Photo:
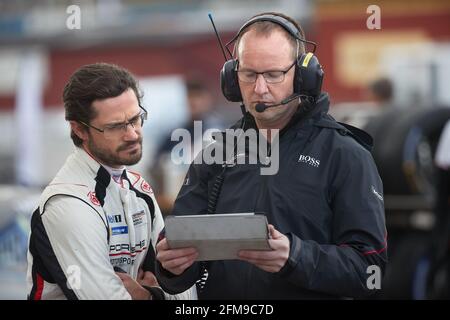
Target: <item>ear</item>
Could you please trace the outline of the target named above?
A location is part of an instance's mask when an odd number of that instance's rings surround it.
[[[85,126],[80,123],[76,121],[69,121],[71,129],[81,140],[86,141],[88,138],[88,133]]]

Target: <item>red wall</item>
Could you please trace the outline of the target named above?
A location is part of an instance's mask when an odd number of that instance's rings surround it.
[[[450,41],[450,4],[446,4],[442,1],[429,0],[430,4],[416,5],[417,1],[411,0],[409,1],[377,1],[381,10],[381,30],[367,30],[366,21],[369,16],[366,12],[367,6],[374,2],[354,1],[337,1],[341,6],[324,5],[317,10],[315,30],[317,38],[318,46],[317,54],[325,71],[324,90],[329,92],[333,102],[352,101],[359,101],[363,99],[362,85],[357,87],[349,87],[341,84],[332,68],[335,64],[334,57],[334,39],[340,35],[350,31],[367,32],[367,34],[374,32],[399,31],[405,31],[409,29],[422,30],[430,40],[439,41]],[[412,4],[409,8],[408,3]]]
[[[114,46],[73,50],[54,49],[50,51],[49,62],[49,82],[44,93],[44,106],[62,106],[61,96],[63,88],[72,72],[82,65],[97,62],[106,62],[115,63],[125,67],[138,76],[177,74],[187,75],[198,74],[206,78],[219,99],[223,99],[220,93],[219,82],[219,73],[224,61],[215,37],[211,34],[192,40],[181,40],[157,46],[153,44]],[[430,0],[424,4],[415,0],[380,1],[382,30],[370,31],[366,29],[366,20],[368,16],[366,9],[369,3],[347,0],[330,3],[326,1],[318,5],[312,27],[313,31],[306,36],[310,39],[316,41],[319,45],[316,53],[325,70],[324,90],[328,91],[331,95],[333,102],[348,101],[357,101],[362,99],[361,86],[355,87],[349,87],[341,83],[337,78],[333,69],[334,63],[334,39],[342,33],[350,31],[358,31],[375,32],[408,30],[414,28],[423,30],[429,38],[438,41],[450,41],[450,6],[439,0]],[[8,109],[14,107],[14,96],[0,96],[0,109]],[[406,10],[410,2],[416,4],[416,10]],[[224,40],[231,38],[232,34],[224,36]]]
[[[62,92],[65,84],[73,72],[82,65],[98,62],[115,63],[128,69],[137,76],[152,76],[157,75],[180,74],[185,76],[200,75],[207,80],[211,88],[219,93],[219,72],[223,65],[224,59],[214,36],[209,36],[187,42],[162,46],[146,45],[109,46],[100,48],[89,48],[74,50],[54,49],[49,52],[49,81],[44,94],[44,106],[62,106]],[[11,109],[14,105],[14,96],[0,96],[0,109]]]

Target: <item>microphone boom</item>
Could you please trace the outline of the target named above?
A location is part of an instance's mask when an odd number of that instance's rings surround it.
[[[282,100],[280,103],[271,105],[267,105],[263,103],[257,103],[255,107],[255,110],[260,113],[264,112],[265,110],[269,108],[287,104],[292,101],[299,97],[300,97],[300,95],[296,93],[295,93]]]

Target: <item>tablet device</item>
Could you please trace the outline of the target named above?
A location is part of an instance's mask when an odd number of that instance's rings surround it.
[[[236,214],[191,215],[177,216],[167,216],[165,222],[166,238],[170,248],[196,247],[199,252],[198,261],[224,260],[237,259],[237,255],[240,250],[272,250],[268,242],[269,236],[267,219],[265,215],[250,213],[240,213]]]

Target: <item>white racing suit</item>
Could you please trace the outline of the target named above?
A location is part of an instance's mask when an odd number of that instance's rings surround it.
[[[34,211],[31,222],[31,230],[28,254],[28,269],[27,276],[29,299],[132,299],[115,272],[120,270],[130,275],[133,279],[137,278],[139,268],[154,272],[155,247],[160,232],[164,226],[164,221],[150,185],[138,174],[125,169],[118,184],[113,180],[107,170],[82,149],[77,148],[44,191],[41,197],[39,207]],[[157,288],[160,298],[171,299],[196,299],[195,286],[181,294],[170,295]]]

